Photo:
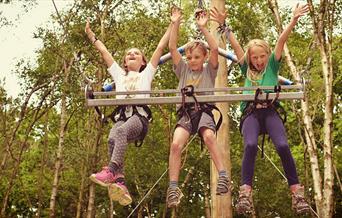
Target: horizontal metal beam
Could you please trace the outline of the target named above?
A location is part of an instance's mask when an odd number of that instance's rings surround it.
[[[95,96],[106,96],[125,95],[146,94],[179,94],[182,92],[178,89],[169,89],[165,90],[159,90],[141,91],[137,91],[117,92],[113,91],[105,92],[93,92],[94,97]],[[254,91],[258,88],[262,90],[274,90],[274,86],[263,86],[257,87],[253,86],[255,87],[234,87],[214,88],[208,88],[194,89],[194,93],[211,92],[218,92],[225,93],[235,91]],[[303,86],[301,84],[297,85],[287,85],[281,86],[281,90],[303,90]]]
[[[171,97],[161,97],[139,98],[117,99],[86,99],[86,105],[90,107],[97,106],[102,106],[125,105],[145,105],[168,104],[182,104],[182,96],[173,96]],[[254,94],[223,94],[221,95],[208,95],[196,96],[198,102],[205,102],[209,103],[222,102],[251,101],[253,101],[255,96]],[[300,99],[304,99],[304,93],[300,91],[301,92],[284,92],[280,94],[278,99],[283,100]],[[185,100],[186,103],[194,103],[194,99],[191,97],[186,97]],[[258,99],[265,100],[267,95],[263,93],[263,94],[259,95]],[[270,92],[268,100],[275,98],[276,94]]]

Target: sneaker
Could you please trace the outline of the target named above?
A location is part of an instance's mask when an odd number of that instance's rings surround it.
[[[232,190],[231,182],[229,180],[228,176],[219,176],[217,184],[216,194],[218,195],[222,195],[227,193]]]
[[[292,209],[298,214],[305,214],[310,213],[310,207],[308,203],[306,201],[304,197],[304,188],[303,186],[299,186],[294,193],[293,191],[292,194]]]
[[[252,191],[250,187],[246,185],[242,185],[244,186],[240,186],[239,197],[238,202],[236,206],[237,213],[239,214],[250,215],[253,211],[254,210],[252,196]]]
[[[126,206],[132,203],[132,199],[125,184],[120,182],[118,182],[111,184],[109,187],[109,194],[112,201],[118,201],[120,205]]]
[[[88,178],[94,182],[102,186],[107,187],[112,183],[114,183],[115,179],[115,175],[111,172],[110,172],[108,167],[103,167],[101,171],[95,174],[93,174]]]
[[[177,207],[179,205],[180,201],[183,196],[183,194],[179,188],[180,187],[172,188],[169,187],[167,191],[167,207],[170,208]]]

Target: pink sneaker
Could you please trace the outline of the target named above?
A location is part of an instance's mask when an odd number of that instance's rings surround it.
[[[115,177],[113,173],[109,171],[109,168],[107,167],[103,167],[101,171],[95,174],[93,174],[88,178],[94,182],[102,186],[107,187],[112,183],[114,183],[115,179]]]
[[[119,183],[114,183],[109,186],[109,194],[112,201],[118,201],[120,205],[126,206],[132,203],[132,199],[130,195],[126,186],[122,183],[118,182]]]

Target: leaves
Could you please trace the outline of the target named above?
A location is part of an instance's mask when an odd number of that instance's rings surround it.
[[[74,217],[77,210],[77,204],[80,203],[81,217],[85,217],[90,196],[91,183],[87,177],[108,163],[107,144],[107,135],[112,124],[102,125],[93,109],[84,107],[84,86],[82,72],[96,82],[94,88],[98,91],[105,81],[111,80],[100,56],[84,35],[85,18],[90,16],[93,30],[113,54],[114,59],[119,63],[126,49],[130,47],[137,47],[143,50],[147,57],[151,57],[153,51],[169,23],[171,1],[148,1],[148,5],[135,1],[77,1],[65,11],[60,11],[61,17],[52,17],[53,29],[39,28],[34,37],[43,40],[43,47],[37,51],[36,64],[31,64],[23,60],[16,66],[16,72],[22,82],[23,95],[17,99],[9,98],[0,82],[0,159],[5,162],[0,169],[0,200],[4,199],[13,169],[16,165],[16,158],[23,152],[6,211],[7,216],[34,216],[34,211],[42,204],[41,216],[47,216],[59,135],[60,115],[59,107],[62,90],[67,94],[67,113],[70,118],[67,132],[65,136],[62,169],[57,200],[57,217]],[[154,120],[150,125],[149,132],[141,148],[137,148],[131,143],[127,150],[125,160],[125,171],[128,188],[134,199],[133,206],[123,207],[114,202],[114,210],[117,217],[126,217],[167,169],[168,165],[169,146],[176,120],[175,105],[152,106]],[[316,48],[310,46],[312,42],[311,24],[305,21],[291,34],[288,44],[298,68],[304,70],[303,75],[308,82],[307,91],[311,115],[314,119],[314,129],[318,139],[318,153],[320,158],[322,140],[322,125],[324,121],[324,101],[320,54]],[[180,183],[192,175],[182,190],[185,195],[177,212],[179,217],[200,217],[205,215],[204,200],[204,193],[209,190],[210,166],[209,155],[201,156],[200,142],[198,139],[189,146],[187,153],[183,155],[184,166],[180,175]],[[254,188],[254,199],[258,217],[292,217],[288,187],[279,173],[268,160],[262,160],[258,154],[256,165]],[[240,1],[234,0],[227,4],[228,16],[228,23],[243,46],[252,38],[265,38],[273,45],[277,35],[266,1]],[[288,138],[301,180],[309,187],[312,183],[309,161],[306,156],[305,142],[301,136],[306,131],[301,124],[299,103],[284,102],[288,117],[286,125]],[[342,176],[341,151],[342,124],[341,119],[341,36],[337,34],[333,36],[334,88],[335,99],[334,112],[334,155],[338,173]],[[233,199],[237,199],[243,151],[243,143],[238,127],[238,103],[230,104],[230,125],[232,176],[234,183]],[[142,204],[145,208],[140,210],[140,215],[160,217],[171,215],[171,211],[166,209],[165,202],[168,179],[167,172]],[[173,72],[171,62],[160,66],[153,82],[154,89],[171,89],[177,86],[178,81]],[[185,44],[195,31],[193,27],[193,12],[196,5],[182,0],[184,19],[180,32],[179,45]],[[7,144],[12,135],[19,118],[19,109],[30,90],[47,82],[48,84],[35,92],[35,97],[31,100],[23,121],[18,128],[12,148],[13,157],[7,152]],[[95,185],[95,205],[96,216],[106,216],[109,212],[109,201],[106,189]],[[63,67],[77,52],[81,52],[81,60],[72,65],[67,86],[63,82],[64,76]],[[281,163],[272,143],[266,143],[265,151],[278,168],[282,169]],[[230,86],[241,86],[241,78],[238,66],[234,66],[231,73],[235,78],[226,82]],[[283,64],[280,74],[289,78],[289,69]],[[113,107],[101,108],[106,114],[110,114]],[[337,203],[336,208],[337,213],[341,210],[342,206]],[[58,23],[60,18],[66,24],[62,26]],[[336,195],[341,194],[341,190],[335,189]],[[314,196],[308,190],[310,201]],[[284,18],[288,17],[286,9],[283,13]],[[36,114],[43,114],[35,121]],[[85,189],[80,189],[83,181]],[[306,64],[309,57],[312,61]],[[133,216],[139,215],[137,210]]]

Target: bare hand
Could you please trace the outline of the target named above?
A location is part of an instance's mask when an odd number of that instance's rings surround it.
[[[297,4],[293,11],[293,17],[294,19],[298,19],[299,17],[304,16],[308,11],[309,13],[309,8],[308,4],[302,5]]]
[[[87,35],[92,32],[90,26],[90,22],[88,17],[87,20],[85,28],[85,32]]]
[[[171,22],[174,23],[180,23],[180,22],[182,18],[182,13],[180,8],[179,7],[173,6],[171,10]]]
[[[210,10],[210,15],[212,20],[218,22],[219,24],[223,24],[227,15],[227,13],[225,12],[221,12],[215,7],[211,9]]]
[[[204,10],[198,10],[194,13],[196,13],[196,22],[199,28],[202,28],[206,26],[207,22],[209,19],[208,13]]]

